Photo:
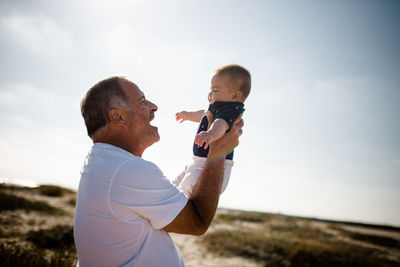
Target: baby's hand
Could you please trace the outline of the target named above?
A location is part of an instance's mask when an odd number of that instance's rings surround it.
[[[195,141],[196,145],[200,146],[200,147],[204,145],[202,144],[205,144],[204,149],[207,149],[209,145],[210,145],[213,140],[212,141],[212,137],[210,133],[205,131],[203,131],[198,134],[197,135]]]
[[[177,113],[176,114],[176,121],[179,121],[177,122],[182,123],[184,121],[189,119],[189,117],[188,112],[184,111],[182,111]]]

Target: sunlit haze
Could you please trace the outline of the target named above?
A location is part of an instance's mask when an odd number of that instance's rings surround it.
[[[246,67],[252,73],[252,90],[245,104],[244,131],[236,150],[230,183],[220,200],[219,207],[383,224],[400,225],[400,1],[303,1],[209,1],[123,1],[15,1],[1,0],[0,5],[0,176],[2,181],[26,184],[55,184],[77,189],[80,177],[80,170],[91,144],[78,106],[86,90],[99,80],[112,75],[122,75],[136,83],[150,100],[159,106],[153,124],[159,128],[161,140],[146,150],[143,157],[156,163],[168,178],[177,175],[191,158],[193,142],[197,125],[191,122],[177,123],[174,116],[177,111],[205,109],[208,105],[207,96],[213,71],[220,66],[235,63]]]

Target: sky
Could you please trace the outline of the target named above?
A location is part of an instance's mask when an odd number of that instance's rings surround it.
[[[252,91],[245,103],[244,132],[235,151],[235,162],[227,190],[221,195],[219,207],[400,226],[400,2],[387,0],[288,1],[188,0],[155,1],[145,0],[20,1],[0,0],[0,180],[28,185],[41,184],[56,184],[74,189],[78,188],[82,164],[92,144],[87,136],[79,105],[84,93],[99,80],[114,75],[123,75],[138,85],[149,100],[159,105],[152,124],[158,126],[161,140],[145,151],[143,158],[157,164],[168,178],[179,174],[190,160],[197,124],[192,122],[176,123],[174,113],[184,110],[190,111],[207,108],[210,80],[215,69],[228,64],[239,64],[248,69],[252,76]]]

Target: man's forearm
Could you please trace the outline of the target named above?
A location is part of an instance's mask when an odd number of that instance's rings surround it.
[[[207,230],[215,214],[216,210],[218,206],[219,199],[223,176],[224,157],[220,157],[216,159],[209,160],[204,168],[199,180],[194,189],[192,194],[189,199],[196,211],[196,212],[204,227],[204,232]]]

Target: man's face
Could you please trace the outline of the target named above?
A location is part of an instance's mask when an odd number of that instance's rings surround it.
[[[132,141],[138,144],[135,145],[146,148],[156,142],[160,139],[157,127],[151,125],[150,121],[154,119],[154,113],[159,108],[154,104],[146,99],[143,93],[135,84],[131,82],[126,80],[122,80],[121,83],[123,89],[127,96],[130,110],[125,112],[125,118]]]

